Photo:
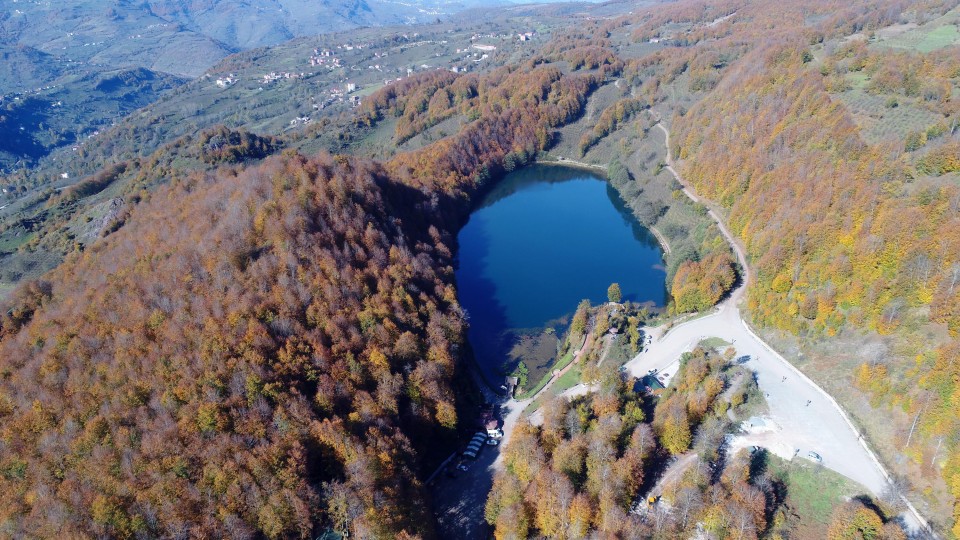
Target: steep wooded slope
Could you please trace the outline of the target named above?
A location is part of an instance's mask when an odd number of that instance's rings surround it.
[[[443,439],[457,423],[450,383],[462,325],[450,281],[449,255],[435,232],[432,238],[418,215],[424,196],[390,182],[380,167],[344,158],[286,157],[237,174],[230,171],[182,181],[153,195],[119,232],[66,263],[19,298],[3,322],[2,343],[0,505],[5,535],[109,535],[309,536],[322,526],[347,527],[359,534],[382,536],[431,531],[416,476],[418,462],[412,440]]]
[[[684,160],[683,171],[700,193],[729,208],[729,223],[746,245],[758,278],[749,291],[749,306],[756,322],[816,340],[867,331],[893,336],[900,358],[864,355],[853,382],[872,396],[872,405],[891,404],[902,408],[915,421],[890,446],[906,452],[916,431],[911,457],[931,477],[939,473],[957,494],[959,458],[956,444],[960,421],[955,409],[959,394],[956,341],[960,318],[960,188],[953,173],[956,157],[955,106],[948,89],[956,86],[959,62],[956,49],[934,54],[870,54],[857,42],[835,50],[823,64],[815,62],[805,35],[756,50],[735,66],[705,100],[675,118],[674,153]],[[943,120],[901,140],[867,143],[848,106],[827,91],[844,82],[848,70],[871,78],[867,91],[893,93],[888,109],[897,107],[897,100],[917,100]],[[920,338],[920,327],[943,324],[931,331],[942,339]],[[939,459],[944,469],[931,468]]]
[[[2,323],[0,404],[4,473],[0,480],[2,520],[10,534],[198,535],[308,537],[328,528],[364,537],[431,536],[432,526],[418,480],[421,456],[453,438],[458,413],[451,387],[456,375],[463,324],[452,283],[450,231],[462,221],[472,196],[500,173],[528,161],[543,147],[545,130],[578,114],[597,77],[563,74],[557,69],[531,67],[531,71],[511,70],[473,82],[485,88],[470,98],[479,118],[456,135],[383,166],[343,156],[308,159],[293,155],[271,158],[262,166],[175,179],[135,206],[116,232],[71,257],[43,281],[19,290]],[[529,99],[480,105],[480,99],[511,94],[513,88],[532,88]]]

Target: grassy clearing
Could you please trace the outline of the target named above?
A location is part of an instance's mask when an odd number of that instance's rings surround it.
[[[24,231],[16,228],[12,228],[5,233],[0,235],[0,252],[12,252],[16,250],[22,245],[28,242],[35,237],[36,233]]]
[[[700,345],[704,347],[719,350],[724,349],[732,344],[718,337],[710,337],[701,341]]]
[[[0,300],[6,299],[13,290],[14,290],[15,286],[14,284],[0,283]]]
[[[834,509],[851,497],[867,493],[866,488],[829,469],[798,458],[788,462],[774,455],[769,455],[768,469],[772,476],[783,482],[787,486],[788,505],[793,508],[801,523],[818,523],[824,525],[829,524]]]
[[[568,371],[558,378],[550,389],[550,393],[557,395],[580,383],[582,371],[582,364],[576,364]]]
[[[870,143],[874,144],[886,141],[903,141],[909,132],[922,131],[939,121],[942,117],[918,105],[915,99],[902,96],[894,96],[897,102],[897,107],[890,107],[888,101],[891,96],[866,93],[862,88],[853,87],[850,91],[837,94],[853,115],[859,126],[863,137]]]
[[[554,371],[562,370],[564,368],[572,362],[574,358],[572,349],[557,361],[541,378],[535,386],[517,397],[518,400],[527,399],[535,395],[543,389],[550,380]]]
[[[846,79],[850,84],[852,88],[861,90],[865,88],[866,85],[870,79],[868,75],[861,71],[856,72],[851,72],[846,75]]]
[[[884,40],[879,43],[889,47],[912,50],[923,53],[928,53],[960,42],[960,33],[956,25],[955,15],[949,22],[939,20],[901,34],[888,40]]]
[[[960,42],[960,33],[957,28],[957,24],[960,19],[960,8],[954,8],[943,15],[918,26],[913,23],[892,26],[886,29],[882,29],[875,34],[876,40],[873,46],[878,47],[887,47],[912,50],[917,52],[926,53],[952,45]]]
[[[916,47],[918,51],[926,53],[955,44],[960,38],[960,32],[955,24],[941,26],[930,31],[929,30]]]
[[[553,385],[531,402],[526,409],[528,411],[535,411],[541,407],[544,402],[548,399],[558,395],[580,383],[583,363],[577,363],[571,367],[571,369],[556,380]]]

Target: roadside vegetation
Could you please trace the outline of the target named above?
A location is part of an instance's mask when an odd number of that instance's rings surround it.
[[[261,92],[258,81],[212,92],[197,80],[73,150],[50,156],[38,167],[3,178],[12,205],[0,229],[0,292],[12,289],[0,316],[0,525],[7,536],[161,536],[308,537],[327,531],[353,536],[430,537],[434,533],[420,479],[461,432],[463,319],[453,287],[451,241],[475,196],[506,173],[537,159],[561,156],[604,167],[628,207],[663,242],[672,303],[669,314],[707,310],[734,287],[740,272],[704,205],[690,202],[666,166],[660,122],[669,129],[677,171],[718,210],[747,251],[752,275],[746,306],[753,323],[786,342],[811,376],[838,396],[876,445],[942,535],[960,537],[960,362],[960,150],[955,93],[960,85],[955,0],[821,0],[778,4],[686,1],[597,18],[544,7],[550,33],[528,47],[513,39],[516,23],[435,27],[435,42],[486,33],[506,36],[489,63],[468,71],[420,70],[382,87],[378,72],[357,111],[345,105],[300,130],[289,129],[290,114],[313,114],[312,85],[343,74],[282,82]],[[592,532],[670,538],[681,536],[772,537],[790,529],[790,487],[769,471],[757,472],[751,456],[725,456],[720,443],[732,420],[758,404],[749,377],[734,378],[723,351],[697,349],[686,359],[673,387],[652,398],[637,393],[595,345],[555,385],[586,381],[598,390],[569,402],[545,400],[543,427],[519,427],[486,510],[498,535],[584,536]],[[852,501],[824,523],[819,502],[817,537],[896,537],[880,504]],[[571,336],[619,334],[606,354],[635,354],[647,314],[603,309],[575,319]],[[304,42],[229,58],[215,73],[292,69],[314,45]],[[424,56],[403,51],[411,38],[364,29],[376,50],[421,67]],[[674,473],[681,480],[656,487],[671,460],[699,464]],[[682,513],[643,503],[653,491]],[[425,56],[460,63],[439,43]],[[806,479],[793,478],[796,497],[804,496]]]
[[[543,402],[540,425],[520,424],[504,454],[505,470],[497,474],[485,511],[496,538],[584,538],[596,533],[642,538],[676,538],[698,533],[730,538],[790,537],[797,532],[815,537],[852,538],[847,531],[876,525],[885,540],[904,538],[902,530],[868,508],[843,504],[846,497],[862,494],[862,488],[829,471],[803,463],[783,462],[762,450],[728,455],[724,437],[738,428],[728,416],[745,417],[763,406],[763,399],[747,370],[732,363],[733,349],[722,354],[700,346],[681,358],[681,367],[670,388],[649,393],[634,389],[637,381],[624,378],[616,363],[605,363],[598,369],[592,393],[570,399],[556,398]]]
[[[755,323],[799,336],[806,343],[837,338],[853,342],[872,335],[875,341],[889,340],[879,356],[874,346],[848,358],[835,379],[816,378],[831,389],[853,384],[872,398],[869,408],[860,400],[848,401],[869,427],[880,414],[897,419],[900,414],[881,412],[892,406],[905,412],[896,431],[882,437],[888,462],[912,462],[910,481],[925,485],[933,517],[950,512],[949,489],[956,489],[960,459],[955,448],[944,449],[960,430],[952,396],[957,392],[955,363],[960,299],[960,194],[955,173],[956,75],[960,61],[954,49],[929,52],[893,50],[856,39],[823,45],[823,61],[808,53],[809,45],[798,36],[796,41],[752,50],[719,90],[674,118],[674,154],[682,158],[681,171],[700,193],[727,208],[729,224],[747,248],[756,279],[749,290],[749,309]],[[890,121],[859,105],[856,98],[834,100],[830,94],[862,93],[899,115],[906,112],[916,122]],[[859,89],[847,90],[843,82],[856,73]],[[783,92],[776,97],[755,102],[751,96],[772,96],[771,91]],[[820,359],[831,371],[835,359]],[[938,475],[952,488],[940,489]],[[727,111],[722,122],[715,110]]]

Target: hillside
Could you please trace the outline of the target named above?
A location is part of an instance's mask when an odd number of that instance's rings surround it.
[[[470,429],[476,395],[453,274],[456,234],[477,198],[506,173],[534,161],[570,160],[603,170],[639,220],[665,245],[670,305],[656,316],[666,332],[681,318],[707,313],[746,275],[710,216],[727,225],[747,258],[744,320],[837,401],[893,476],[888,490],[807,522],[811,478],[793,492],[776,484],[796,471],[756,471],[754,458],[715,451],[739,411],[733,397],[745,372],[704,349],[683,358],[676,385],[651,398],[638,398],[620,372],[572,369],[564,384],[588,383],[591,390],[547,406],[541,428],[520,424],[486,511],[497,536],[581,537],[593,533],[671,538],[702,533],[741,538],[797,534],[901,538],[889,519],[903,493],[943,538],[960,537],[960,440],[958,338],[960,327],[960,108],[960,8],[955,0],[882,0],[787,2],[682,0],[666,6],[628,3],[506,8],[496,17],[306,37],[225,57],[203,77],[184,83],[78,145],[37,157],[36,167],[5,176],[0,231],[0,293],[9,292],[0,331],[0,530],[11,536],[230,536],[315,537],[327,530],[369,537],[434,537],[433,503],[422,481]],[[103,92],[102,106],[149,99],[179,81],[142,68],[80,75],[65,63],[55,77],[76,77]],[[217,25],[213,14],[193,22],[178,2],[146,4],[193,34],[254,41],[289,32],[290,21],[251,28]],[[50,58],[41,47],[11,51],[6,76],[32,85],[54,81],[30,66]],[[650,488],[692,501],[683,515],[641,510],[635,502]],[[715,474],[677,471],[672,485],[655,481],[672,455],[682,459],[691,447]],[[4,141],[23,153],[43,143],[33,130]],[[195,4],[195,13],[228,8],[250,15],[248,3]],[[337,13],[360,16],[377,6],[358,2]],[[858,491],[839,487],[822,508]]]
[[[170,0],[139,3],[93,0],[65,5],[31,1],[20,2],[0,16],[0,103],[8,112],[0,130],[5,143],[0,150],[0,172],[29,171],[56,149],[65,149],[115,123],[134,110],[156,101],[166,91],[202,75],[211,67],[232,53],[280,43],[301,36],[313,36],[352,28],[434,22],[471,7],[490,7],[489,2],[457,2],[442,0],[407,3],[372,1],[315,2],[302,0],[201,2]],[[127,87],[119,96],[116,90],[104,91],[99,81],[120,75]],[[151,73],[150,78],[163,83],[144,83],[142,75],[132,82],[130,73]],[[186,109],[190,115],[203,109]]]
[[[7,191],[0,207],[0,288],[36,276],[52,267],[78,243],[89,243],[85,219],[99,224],[103,208],[116,199],[128,199],[135,191],[129,184],[136,182],[139,190],[163,179],[163,172],[219,165],[201,159],[195,147],[198,131],[218,125],[282,138],[284,144],[309,154],[323,150],[384,158],[400,150],[389,134],[391,123],[372,128],[358,124],[351,119],[357,100],[385,86],[383,82],[457,65],[463,72],[484,72],[532,54],[546,36],[522,44],[512,38],[513,32],[531,28],[528,20],[507,18],[493,22],[464,24],[443,24],[386,30],[373,29],[295,40],[266,50],[238,53],[211,70],[214,75],[191,81],[89,138],[39,159],[35,167],[5,176],[0,184]],[[75,201],[70,208],[48,208],[52,189],[64,189],[98,173],[105,163],[135,163],[112,188]],[[499,47],[490,58],[482,58],[481,51],[470,47],[475,35],[496,36],[483,39]],[[539,20],[543,33],[564,23],[546,16]],[[402,149],[413,149],[431,142],[420,137],[405,142]],[[354,92],[346,92],[346,83],[356,85]],[[217,80],[230,79],[230,84],[218,85]],[[330,56],[322,56],[315,51],[330,51]],[[323,58],[324,65],[310,65]],[[153,166],[158,161],[164,162],[163,168]],[[297,74],[288,79],[282,74]]]
[[[355,27],[384,26],[428,22],[444,18],[464,9],[474,7],[491,7],[501,2],[481,2],[477,0],[420,0],[404,3],[381,0],[339,0],[335,2],[315,2],[307,0],[272,0],[268,1],[232,0],[226,2],[192,3],[181,0],[155,0],[148,3],[151,13],[238,49],[247,49],[276,44],[294,37],[306,36],[344,30]]]
[[[60,147],[82,143],[86,138],[92,137],[135,110],[154,102],[165,92],[182,84],[183,79],[141,68],[97,71],[70,70],[33,92],[0,97],[0,133],[4,134],[0,147],[0,167],[20,168],[34,165]],[[18,77],[29,78],[38,85],[46,74],[19,72]]]
[[[316,524],[351,519],[353,528],[379,536],[430,532],[417,479],[418,455],[426,440],[449,437],[457,421],[451,384],[462,326],[449,287],[449,252],[431,240],[415,209],[426,199],[390,181],[380,166],[342,158],[278,158],[238,174],[231,171],[188,179],[159,190],[109,240],[68,261],[45,280],[19,295],[2,323],[4,379],[0,396],[4,439],[2,517],[6,533],[57,536],[85,533],[117,536],[177,534],[189,522],[197,533],[237,536],[257,530],[272,537],[305,535]]]
[[[209,67],[232,52],[277,44],[295,37],[308,36],[366,26],[383,26],[432,21],[443,18],[465,8],[491,4],[440,0],[401,3],[375,0],[340,0],[332,2],[315,2],[303,0],[192,2],[181,0],[155,0],[140,3],[93,0],[66,6],[41,2],[21,2],[0,19],[0,43],[32,47],[44,52],[85,64],[113,67],[141,67],[187,77],[198,77]]]

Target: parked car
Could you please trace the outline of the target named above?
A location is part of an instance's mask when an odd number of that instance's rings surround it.
[[[486,444],[491,446],[495,446],[499,445],[500,440],[495,438],[491,438],[486,441]]]
[[[456,468],[461,471],[463,471],[465,472],[469,470],[469,466],[467,464],[461,463],[459,464],[458,464]]]
[[[818,453],[813,451],[809,451],[806,455],[807,459],[808,459],[817,463],[822,463],[822,458]]]

